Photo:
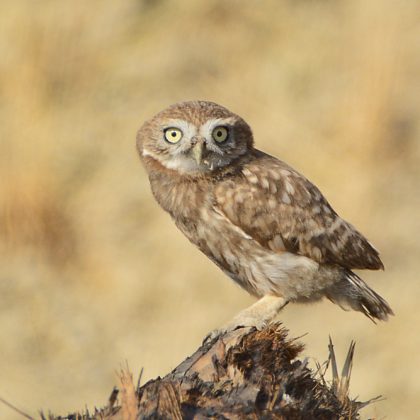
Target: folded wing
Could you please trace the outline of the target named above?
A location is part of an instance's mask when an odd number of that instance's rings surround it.
[[[304,177],[284,163],[259,151],[255,151],[254,159],[249,163],[245,163],[235,177],[228,178],[223,182],[219,183],[215,190],[214,205],[216,211],[223,214],[232,223],[265,247],[277,252],[287,251],[308,257],[320,263],[335,264],[350,269],[378,269],[383,268],[378,252],[352,225],[338,216],[318,189]]]

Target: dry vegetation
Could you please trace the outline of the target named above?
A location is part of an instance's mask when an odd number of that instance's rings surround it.
[[[134,148],[136,130],[145,118],[177,100],[200,98],[218,101],[245,117],[253,127],[258,146],[286,160],[319,185],[339,213],[359,227],[381,250],[387,271],[367,274],[363,276],[390,302],[397,315],[387,324],[375,326],[359,314],[345,313],[327,302],[308,307],[288,305],[280,318],[296,337],[307,332],[305,353],[324,361],[329,333],[334,337],[338,354],[343,354],[351,338],[359,343],[351,387],[363,399],[383,393],[388,400],[366,409],[366,415],[412,418],[417,409],[420,388],[419,335],[414,332],[420,322],[417,300],[420,290],[418,278],[420,247],[420,139],[419,106],[420,102],[419,1],[363,0],[238,1],[98,0],[55,1],[3,0],[0,18],[0,371],[0,396],[34,414],[39,407],[62,413],[87,404],[101,404],[115,381],[115,369],[126,358],[132,366],[145,367],[144,380],[167,372],[195,348],[205,334],[252,301],[197,251],[192,248],[153,201]],[[7,408],[0,405],[0,418],[13,418]]]

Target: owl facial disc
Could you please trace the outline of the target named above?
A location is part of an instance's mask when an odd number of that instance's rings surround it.
[[[138,135],[138,146],[141,156],[157,161],[166,168],[194,176],[200,176],[204,173],[209,173],[231,165],[252,148],[253,139],[251,130],[242,118],[219,105],[210,102],[198,101],[193,101],[180,104],[176,104],[162,111],[143,125]]]

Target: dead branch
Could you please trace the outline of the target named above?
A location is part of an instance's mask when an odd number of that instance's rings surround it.
[[[320,369],[314,374],[308,367],[306,361],[298,358],[304,346],[293,339],[289,339],[287,330],[279,324],[272,324],[261,331],[248,328],[241,328],[220,337],[209,343],[204,344],[190,357],[186,359],[170,373],[163,378],[154,379],[141,386],[134,387],[132,374],[126,369],[120,372],[119,402],[114,390],[108,406],[93,413],[76,413],[63,417],[48,415],[49,420],[131,419],[260,419],[359,419],[358,410],[366,404],[350,400],[348,394],[348,384],[354,348],[353,342],[343,370],[344,378],[339,378],[333,348],[330,342],[330,361],[334,370],[333,383],[329,385]]]

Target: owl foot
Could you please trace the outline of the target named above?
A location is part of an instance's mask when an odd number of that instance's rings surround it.
[[[203,344],[210,342],[235,330],[241,328],[246,328],[250,330],[254,329],[261,330],[268,324],[265,322],[256,323],[255,320],[249,322],[250,325],[244,320],[240,322],[235,322],[234,319],[232,321],[226,324],[219,328],[213,330],[207,335],[203,341]]]
[[[273,320],[278,313],[288,302],[282,297],[266,295],[249,307],[243,310],[230,321],[221,327],[210,332],[203,341],[204,344],[214,340],[219,337],[239,328],[255,328],[259,330],[263,329],[269,322]]]

